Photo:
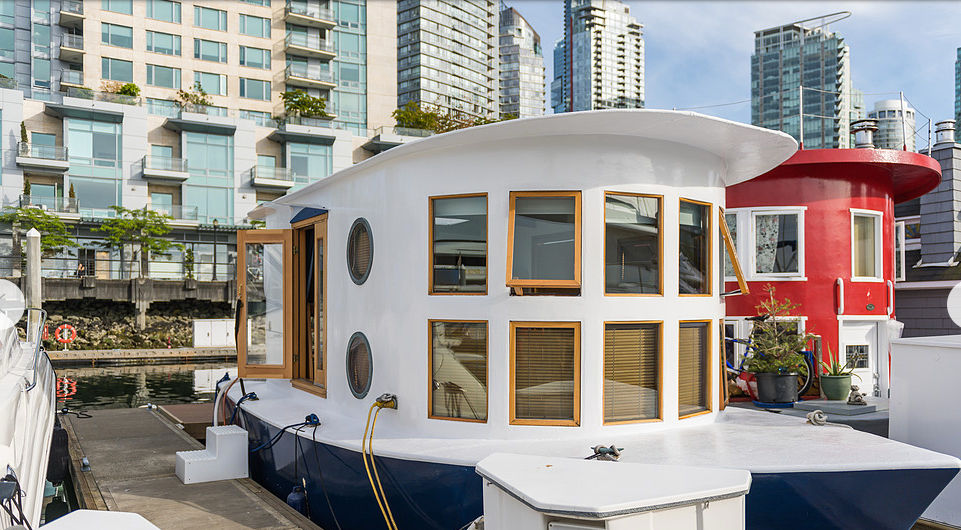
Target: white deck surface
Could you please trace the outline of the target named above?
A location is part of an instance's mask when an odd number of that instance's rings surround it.
[[[699,425],[674,427],[657,431],[619,435],[614,427],[600,432],[569,429],[557,430],[554,438],[537,439],[486,439],[425,437],[419,433],[406,431],[403,422],[385,421],[385,416],[396,412],[385,409],[377,425],[373,446],[377,455],[402,459],[472,466],[493,453],[506,453],[581,458],[592,454],[591,446],[615,444],[624,448],[620,461],[650,464],[698,466],[748,470],[755,473],[804,472],[904,469],[961,468],[960,459],[840,426],[812,426],[805,419],[762,412],[729,408],[718,414],[717,422]],[[365,419],[339,414],[335,402],[292,388],[287,380],[258,381],[246,379],[244,384],[248,392],[255,391],[260,399],[242,403],[244,410],[277,427],[302,422],[307,414],[316,413],[322,422],[316,433],[317,441],[360,452]],[[241,397],[239,385],[234,385],[229,394],[234,402]],[[305,429],[299,434],[310,442],[312,429]]]

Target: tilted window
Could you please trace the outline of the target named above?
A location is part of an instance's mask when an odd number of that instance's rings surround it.
[[[604,423],[633,422],[660,418],[660,368],[661,350],[660,323],[605,323],[604,348]]]
[[[511,424],[579,426],[580,399],[579,386],[580,322],[511,322],[511,408]]]
[[[430,199],[430,238],[432,262],[430,273],[430,294],[485,294],[487,289],[487,194],[448,197],[438,197]]]
[[[710,321],[701,322],[681,322],[679,328],[678,351],[679,366],[678,393],[678,413],[681,418],[710,410]]]
[[[661,265],[661,197],[609,192],[605,198],[605,294],[660,294],[662,282]]]
[[[679,217],[680,228],[679,235],[679,294],[684,295],[711,295],[710,265],[711,257],[711,204],[681,199]]]
[[[581,220],[580,211],[581,194],[576,192],[510,192],[510,212],[508,232],[508,286],[520,289],[528,287],[533,288],[542,287],[580,289]]]
[[[487,381],[488,369],[487,321],[445,321],[433,320],[429,322],[431,341],[429,362],[431,378],[429,393],[429,417],[434,418],[483,422],[487,421],[488,385]]]

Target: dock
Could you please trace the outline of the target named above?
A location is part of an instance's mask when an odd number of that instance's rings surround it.
[[[236,362],[236,349],[232,347],[189,347],[186,348],[126,349],[96,350],[51,350],[46,353],[54,366],[85,366],[112,365],[136,363],[178,363],[208,361]]]
[[[74,486],[82,508],[134,512],[143,516],[161,529],[209,530],[213,528],[243,529],[248,528],[291,529],[299,528],[320,530],[311,521],[250,479],[231,480],[185,485],[174,475],[175,451],[203,449],[202,445],[169,420],[151,409],[133,409],[105,409],[89,411],[90,418],[63,416],[62,421],[70,439],[71,471]],[[83,457],[89,460],[90,471],[81,471]]]

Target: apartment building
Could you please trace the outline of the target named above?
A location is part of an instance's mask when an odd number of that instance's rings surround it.
[[[499,39],[500,53],[500,116],[512,115],[520,118],[544,115],[545,105],[545,69],[540,37],[536,31],[514,7],[502,6],[500,13]]]
[[[868,113],[868,118],[877,120],[878,131],[874,135],[874,144],[877,148],[915,151],[916,147],[915,128],[916,123],[915,110],[902,100],[898,99],[876,101],[873,110]]]
[[[68,223],[80,247],[51,265],[48,275],[72,274],[85,259],[87,274],[111,278],[123,273],[113,254],[99,247],[94,227],[118,205],[164,211],[173,217],[174,237],[191,251],[199,279],[232,278],[235,227],[246,225],[246,214],[258,204],[327,176],[387,147],[380,134],[394,123],[390,114],[396,106],[396,4],[362,0],[287,0],[199,1],[145,0],[1,0],[0,9],[0,129],[4,153],[0,188],[5,206],[36,205],[54,212]],[[326,117],[287,115],[280,94],[298,89],[327,100]],[[184,277],[183,255],[173,254],[169,265],[151,264],[151,277]],[[210,105],[178,102],[178,90],[189,90],[198,83],[208,95]],[[138,85],[140,95],[114,93],[125,82]],[[12,243],[9,235],[0,237],[0,255]]]
[[[643,26],[631,15],[629,6],[618,0],[565,0],[564,14],[565,30],[564,38],[554,44],[554,76],[551,87],[553,109],[555,113],[613,108],[643,108],[645,95]]]
[[[499,91],[498,4],[495,0],[400,0],[397,4],[397,105],[402,106],[411,101],[461,115],[485,118],[496,117],[499,112]]]

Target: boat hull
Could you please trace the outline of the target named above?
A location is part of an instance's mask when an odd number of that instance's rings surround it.
[[[908,529],[959,470],[952,468],[819,472],[753,473],[751,490],[746,499],[747,528],[752,529],[832,529]],[[288,432],[273,446],[249,455],[251,477],[280,498],[286,498],[294,486],[306,480],[309,515],[320,527],[334,529],[382,529],[386,525],[369,484],[361,453],[313,440],[308,427],[299,438]],[[400,528],[458,530],[483,513],[482,481],[472,467],[377,456],[377,467],[393,516]],[[278,428],[242,411],[243,421],[249,432],[253,448],[276,435]]]

